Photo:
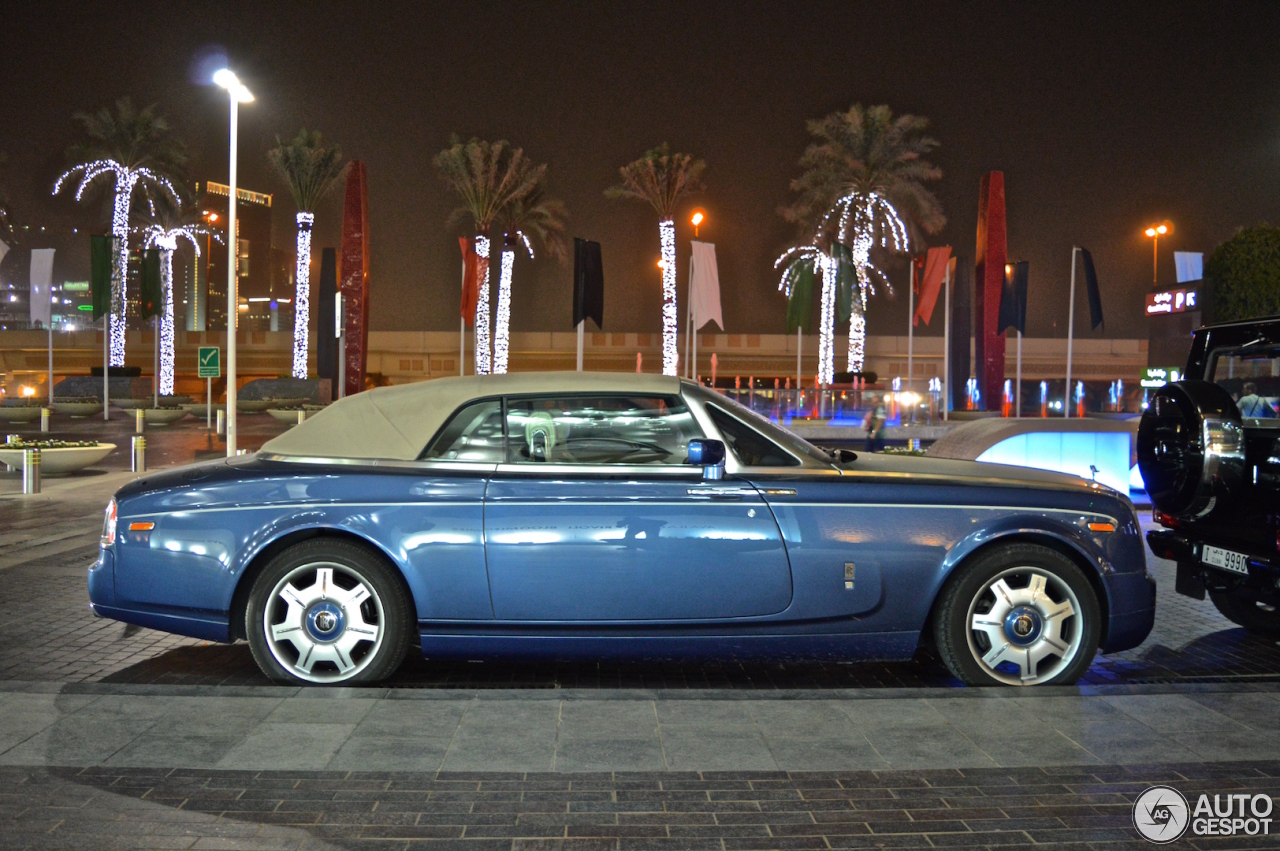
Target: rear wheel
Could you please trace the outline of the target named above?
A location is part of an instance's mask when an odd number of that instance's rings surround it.
[[[1081,570],[1070,560],[1054,550],[1031,544],[1010,544],[980,556],[957,573],[944,589],[934,619],[934,635],[943,664],[959,679],[970,685],[1033,685],[1074,683],[1086,672],[1095,654],[1101,637],[1101,610],[1093,589]]]
[[[1209,595],[1214,605],[1224,617],[1249,631],[1269,636],[1280,636],[1280,607],[1259,600],[1257,596],[1240,587],[1228,590],[1210,590]]]
[[[364,548],[348,542],[319,539],[293,546],[273,559],[253,583],[246,614],[246,629],[253,657],[266,676],[278,682],[321,684],[378,682],[397,670],[407,650],[410,620],[408,598],[400,582],[384,560]]]

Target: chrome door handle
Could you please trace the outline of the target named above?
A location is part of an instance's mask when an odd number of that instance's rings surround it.
[[[755,490],[719,488],[712,488],[702,487],[700,488],[687,488],[687,494],[691,496],[702,497],[719,500],[735,500],[740,499],[745,496],[755,496]]]

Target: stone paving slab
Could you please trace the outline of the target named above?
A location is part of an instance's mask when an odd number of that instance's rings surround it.
[[[0,768],[0,843],[7,849],[427,849],[599,849],[639,851],[650,849],[1035,848],[1112,850],[1149,848],[1131,824],[1132,801],[1151,784],[1168,784],[1187,794],[1280,794],[1280,760],[1236,762],[943,770],[516,773],[407,771],[231,771],[200,768]],[[1274,836],[1251,839],[1184,839],[1172,847],[1204,849],[1274,848]]]
[[[382,770],[392,766],[414,771],[564,771],[851,770],[1137,764],[1174,758],[1184,762],[1280,758],[1280,686],[1239,689],[1226,686],[1199,693],[1033,694],[996,689],[944,692],[922,689],[907,696],[862,698],[859,693],[780,700],[754,692],[726,691],[710,701],[679,692],[648,697],[585,691],[569,697],[519,691],[460,692],[430,700],[403,700],[396,691],[247,690],[234,697],[212,687],[175,694],[160,686],[132,694],[30,691],[0,684],[0,765],[195,767],[248,770]]]

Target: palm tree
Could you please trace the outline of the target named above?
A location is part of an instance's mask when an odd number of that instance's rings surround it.
[[[318,203],[337,183],[346,169],[339,146],[324,145],[320,133],[302,128],[295,138],[285,143],[277,136],[275,147],[268,151],[268,160],[288,186],[297,207],[296,278],[294,344],[292,375],[304,380],[307,376],[309,321],[309,276],[311,252],[311,234],[314,222],[314,210]]]
[[[175,338],[174,333],[173,257],[179,239],[185,239],[192,244],[196,260],[200,259],[201,249],[198,237],[212,233],[206,225],[179,212],[176,216],[164,217],[161,222],[153,222],[141,229],[144,247],[160,249],[161,255],[161,277],[163,297],[163,309],[160,324],[160,361],[157,391],[159,395],[172,395],[174,391]],[[221,241],[221,235],[214,233],[213,237]]]
[[[620,169],[622,183],[605,191],[606,198],[635,199],[649,203],[659,215],[660,246],[663,266],[663,374],[677,375],[677,312],[674,214],[679,203],[688,195],[702,190],[701,176],[706,166],[705,162],[683,153],[672,153],[664,142],[660,147],[649,150],[638,159]]]
[[[808,131],[815,139],[799,160],[804,173],[790,185],[800,195],[794,203],[781,211],[784,217],[803,226],[813,246],[841,244],[849,248],[857,280],[850,319],[849,371],[862,371],[866,303],[878,280],[891,290],[888,280],[870,257],[874,246],[901,253],[909,248],[909,225],[933,234],[946,223],[939,201],[923,184],[941,178],[942,171],[923,158],[940,143],[924,134],[929,121],[913,114],[895,117],[887,105],[867,107],[855,103],[848,111],[832,113],[822,119],[808,122]],[[824,275],[824,333],[830,346],[831,322],[825,309],[836,300],[825,295],[829,278],[834,286],[834,276]],[[833,368],[827,363],[819,369],[829,375]]]
[[[469,215],[473,223],[475,252],[486,264],[475,315],[475,371],[477,375],[489,374],[491,367],[489,312],[489,276],[490,231],[500,213],[511,204],[528,196],[544,180],[546,165],[533,165],[520,148],[514,148],[505,140],[491,142],[475,139],[464,142],[454,136],[449,147],[436,156],[434,162],[447,186],[460,196],[463,204],[450,215],[450,226]]]
[[[171,180],[178,177],[186,159],[182,145],[171,137],[169,123],[150,106],[137,111],[129,98],[123,98],[115,104],[116,112],[104,108],[93,114],[78,113],[73,117],[83,125],[88,142],[70,148],[69,155],[76,164],[57,179],[53,192],[57,194],[68,179],[78,175],[80,179],[75,195],[77,201],[83,200],[90,189],[107,179],[113,181],[113,208],[111,232],[116,241],[115,263],[113,268],[110,322],[110,366],[124,365],[126,286],[129,217],[137,192],[153,212],[157,202],[180,203],[179,194]]]
[[[540,245],[545,255],[562,262],[568,255],[568,244],[565,236],[567,213],[562,202],[548,195],[541,182],[529,194],[522,198],[515,199],[500,212],[498,222],[504,236],[493,346],[493,373],[500,374],[507,372],[508,361],[511,288],[515,253],[518,246],[522,243],[530,258],[534,259],[534,243]]]

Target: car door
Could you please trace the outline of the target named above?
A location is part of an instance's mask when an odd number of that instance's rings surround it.
[[[786,551],[772,513],[752,485],[732,480],[702,481],[701,469],[685,464],[688,440],[704,434],[681,397],[598,393],[506,398],[506,458],[491,479],[485,495],[486,557],[495,617],[500,620],[552,622],[710,620],[769,615],[787,609],[793,592]]]

